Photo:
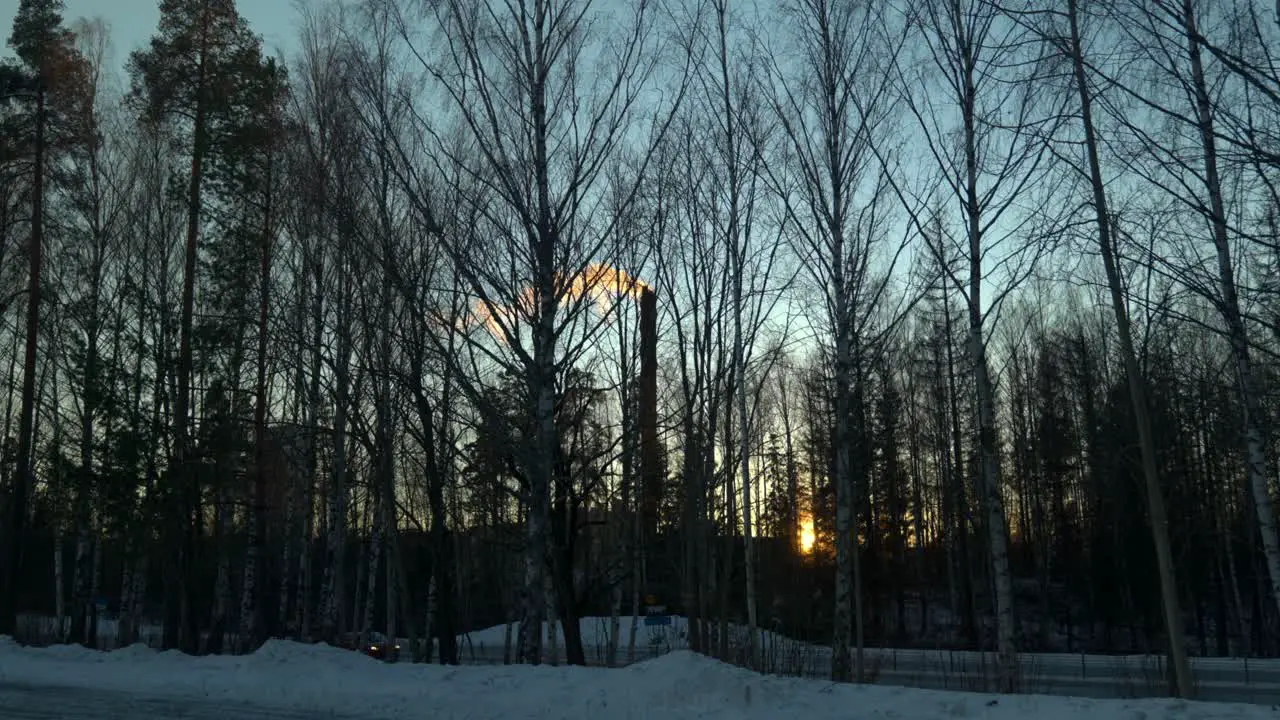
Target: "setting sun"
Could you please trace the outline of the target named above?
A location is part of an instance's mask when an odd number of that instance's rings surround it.
[[[812,516],[806,516],[801,519],[799,537],[801,551],[805,554],[812,554],[816,541],[816,535]]]

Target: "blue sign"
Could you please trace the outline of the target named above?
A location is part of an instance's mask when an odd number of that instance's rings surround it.
[[[672,619],[670,615],[649,615],[645,617],[645,626],[670,626],[672,623]]]

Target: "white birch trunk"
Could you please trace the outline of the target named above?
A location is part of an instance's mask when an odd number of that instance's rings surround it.
[[[1012,585],[1008,551],[1008,532],[999,477],[998,460],[995,455],[995,422],[994,393],[988,374],[985,346],[981,326],[974,324],[970,330],[970,349],[975,366],[979,413],[980,450],[982,457],[982,475],[984,482],[984,498],[996,604],[997,646],[1001,692],[1016,692],[1019,684]]]
[[[748,620],[747,638],[748,668],[757,669],[760,661],[757,632],[758,625],[754,550],[752,532],[752,499],[751,486],[749,417],[743,343],[741,332],[741,305],[736,310],[736,320],[738,339],[737,356],[738,374],[740,389],[736,396],[739,420],[739,458],[741,478],[742,513],[744,548],[744,569],[746,588],[746,600]]]
[[[858,551],[854,507],[854,488],[851,453],[853,440],[850,416],[852,412],[852,345],[842,289],[837,275],[836,300],[836,362],[835,417],[836,563],[833,618],[833,645],[832,680],[838,682],[861,681],[863,674],[861,643],[854,643],[854,603],[860,611],[860,597],[856,590]],[[859,651],[851,659],[851,649],[855,645]]]
[[[546,607],[544,581],[551,513],[550,506],[556,454],[559,447],[557,421],[556,360],[558,336],[557,317],[559,302],[557,283],[560,230],[553,216],[548,121],[553,109],[548,107],[548,76],[534,71],[529,87],[530,117],[533,123],[530,139],[532,188],[536,198],[536,225],[530,237],[532,249],[531,267],[537,306],[532,341],[532,364],[527,367],[534,433],[529,454],[531,472],[528,479],[523,611],[521,620],[522,652],[527,663],[536,664],[540,661],[542,624]],[[534,51],[539,70],[548,71],[547,38],[539,31]]]
[[[534,452],[536,459],[530,483],[526,522],[524,585],[525,592],[523,614],[521,621],[522,651],[526,663],[539,664],[542,654],[542,629],[547,602],[545,587],[545,562],[550,511],[550,490],[556,440],[554,379],[552,367],[554,348],[554,302],[544,301],[542,326],[538,332],[544,336],[539,349],[538,374],[540,386],[537,391],[537,418],[538,438]],[[544,287],[543,297],[549,297],[553,294]]]
[[[978,70],[972,54],[978,50],[973,28],[964,25],[971,20],[961,17],[961,9],[957,3],[950,8],[952,32],[959,36],[957,40],[958,100],[962,116],[964,173],[960,181],[962,205],[966,213],[966,238],[968,249],[968,282],[969,350],[976,386],[983,507],[987,518],[988,541],[996,607],[999,689],[1003,692],[1016,692],[1019,681],[1012,585],[1008,553],[1008,530],[1000,484],[995,421],[995,397],[987,363],[982,299],[984,244],[984,200],[979,186],[980,158],[978,131]]]

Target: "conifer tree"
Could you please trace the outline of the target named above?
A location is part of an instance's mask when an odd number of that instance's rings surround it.
[[[82,62],[72,45],[73,35],[62,25],[63,0],[22,0],[15,18],[9,44],[17,54],[18,63],[6,65],[0,75],[0,97],[29,104],[32,160],[30,174],[30,198],[31,212],[27,250],[28,272],[25,341],[16,470],[9,498],[3,545],[3,580],[0,584],[0,634],[12,633],[16,622],[16,595],[20,582],[18,573],[30,494],[34,485],[32,474],[33,430],[36,398],[35,393],[40,326],[42,253],[44,242],[44,213],[49,121],[59,99],[78,75]]]
[[[166,529],[173,552],[168,561],[164,646],[194,650],[198,637],[191,608],[197,541],[194,519],[199,510],[199,489],[190,470],[193,356],[192,342],[196,279],[204,199],[203,185],[208,161],[225,149],[220,132],[236,114],[245,72],[259,65],[260,43],[237,12],[234,0],[161,0],[159,26],[147,49],[133,53],[130,63],[134,94],[145,124],[170,124],[185,142],[190,156],[177,368],[177,393],[173,403],[173,451],[170,459],[167,488],[173,525]]]

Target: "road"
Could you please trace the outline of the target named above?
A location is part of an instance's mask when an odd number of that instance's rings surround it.
[[[171,697],[77,688],[0,683],[0,718],[11,720],[369,720],[369,718],[325,712],[264,707],[250,704],[181,697]]]

